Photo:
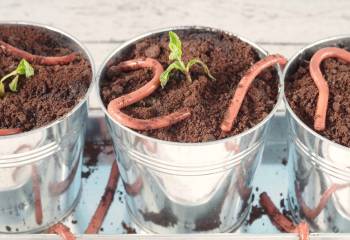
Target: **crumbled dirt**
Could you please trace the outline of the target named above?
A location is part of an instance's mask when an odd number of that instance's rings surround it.
[[[174,214],[171,209],[166,208],[162,208],[159,213],[153,212],[144,212],[140,210],[140,212],[142,215],[144,219],[144,221],[150,221],[158,225],[166,227],[173,226],[174,226],[177,224],[178,220],[176,216]]]
[[[288,159],[285,157],[283,157],[281,161],[281,163],[285,166],[287,166],[288,162]]]
[[[6,82],[6,95],[0,99],[0,128],[20,128],[25,131],[40,127],[60,118],[72,110],[77,103],[84,97],[89,87],[92,76],[91,65],[79,54],[78,58],[71,63],[66,65],[45,66],[36,64],[32,64],[36,74],[30,78],[20,77],[19,86],[19,91],[16,93],[10,92],[7,86],[9,82]],[[33,54],[48,56],[59,56],[68,54],[74,52],[69,47],[64,45],[63,38],[31,27],[19,26],[9,26],[0,26],[0,39],[16,47],[27,51]],[[0,77],[14,70],[21,59],[17,57],[7,54],[0,48]]]
[[[252,208],[250,212],[249,218],[247,220],[247,225],[252,225],[256,220],[261,218],[262,216],[266,214],[263,208],[259,206],[252,206]]]
[[[259,75],[252,85],[243,103],[231,132],[223,133],[220,128],[223,117],[239,81],[245,73],[259,58],[254,49],[239,39],[223,33],[215,33],[190,30],[192,31],[176,31],[182,40],[183,50],[183,60],[186,62],[194,58],[199,58],[207,64],[216,81],[209,79],[200,67],[196,66],[192,68],[191,73],[193,80],[192,85],[185,81],[185,76],[177,71],[171,74],[170,80],[164,89],[159,88],[155,93],[141,101],[124,109],[127,114],[137,118],[146,119],[171,113],[181,108],[186,107],[191,109],[191,117],[167,128],[147,131],[141,131],[141,133],[159,139],[178,142],[206,142],[224,138],[238,134],[253,127],[266,117],[273,108],[276,102],[278,91],[278,80],[276,71],[271,68]],[[113,67],[122,61],[136,58],[149,57],[157,59],[166,69],[169,64],[168,34],[166,33],[158,36],[147,38],[137,43],[125,52],[124,57],[111,65],[101,86],[101,95],[106,107],[112,99],[140,88],[152,78],[152,71],[145,69],[122,73],[113,71]]]
[[[326,128],[324,131],[317,131],[318,133],[335,142],[345,146],[350,147],[350,68],[350,64],[336,59],[326,59],[321,65],[321,69],[324,76],[328,83],[330,92],[328,110],[327,109]],[[286,96],[291,107],[300,119],[313,129],[314,117],[318,95],[318,90],[309,72],[309,59],[307,59],[302,61],[295,72],[290,78],[286,80]]]
[[[210,211],[207,216],[200,218],[196,219],[195,224],[195,228],[192,230],[199,232],[209,231],[220,227],[221,223],[220,213],[222,208],[222,204],[219,208],[215,208]]]
[[[127,234],[135,234],[137,233],[135,229],[132,227],[128,225],[123,221],[122,222],[122,226],[124,230],[125,230]]]

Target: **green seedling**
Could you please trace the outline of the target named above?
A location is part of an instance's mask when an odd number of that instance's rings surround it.
[[[11,78],[13,78],[12,79],[8,86],[9,86],[9,89],[13,92],[17,92],[18,90],[18,84],[19,78],[22,74],[23,75],[27,78],[28,78],[34,75],[34,70],[32,66],[24,59],[22,59],[15,70],[6,75],[0,79],[0,97],[3,97],[5,94],[5,81],[6,81]]]
[[[204,62],[197,58],[195,58],[189,61],[186,65],[182,59],[182,44],[180,39],[176,33],[171,31],[169,33],[169,48],[171,52],[169,56],[169,61],[173,61],[161,75],[160,80],[163,89],[169,80],[170,74],[173,70],[178,70],[182,72],[186,77],[187,81],[192,82],[192,79],[190,74],[190,70],[193,65],[198,64],[202,67],[204,71],[211,79],[215,80],[215,78],[211,75],[209,70],[207,66]]]

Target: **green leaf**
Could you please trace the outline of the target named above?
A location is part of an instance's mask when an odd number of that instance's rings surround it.
[[[4,82],[0,82],[0,97],[3,97],[5,94],[5,87],[3,83]]]
[[[29,62],[28,62],[24,59],[22,59],[17,67],[16,72],[20,75],[25,75],[27,79],[28,78],[34,75],[34,70],[32,66],[31,66]]]
[[[215,79],[211,74],[209,70],[209,69],[206,64],[199,59],[195,58],[195,59],[190,60],[187,65],[186,67],[186,71],[189,72],[191,67],[196,64],[198,64],[202,66],[206,74],[213,80],[215,80]]]
[[[16,75],[11,82],[10,81],[9,87],[12,92],[17,92],[18,86],[19,75]]]
[[[161,74],[160,79],[161,87],[164,88],[167,83],[169,79],[170,73],[174,70],[176,69],[184,73],[185,72],[185,68],[183,62],[177,61],[174,62],[168,66],[168,68]]]
[[[180,61],[182,57],[182,46],[181,41],[177,34],[174,32],[170,31],[169,34],[169,48],[171,51],[170,55],[169,56],[169,60],[173,61],[174,60],[178,60]]]

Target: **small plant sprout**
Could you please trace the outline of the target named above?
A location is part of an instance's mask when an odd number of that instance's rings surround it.
[[[205,72],[211,79],[215,80],[215,78],[211,75],[209,70],[207,66],[204,62],[197,58],[195,58],[191,60],[187,63],[187,65],[183,62],[182,57],[182,46],[181,41],[177,34],[174,32],[170,31],[169,34],[169,48],[171,52],[169,56],[169,61],[173,61],[163,73],[161,74],[160,79],[161,85],[163,89],[167,83],[169,79],[170,73],[174,70],[178,70],[185,74],[187,81],[192,82],[192,79],[190,74],[190,70],[193,65],[198,64],[203,67],[203,68]]]
[[[34,70],[32,66],[24,59],[22,59],[15,70],[1,78],[0,81],[0,97],[3,97],[5,94],[5,86],[4,82],[9,79],[12,78],[12,79],[8,86],[9,86],[9,89],[13,92],[17,92],[18,88],[18,84],[19,78],[22,74],[23,75],[27,78],[28,78],[34,75]]]

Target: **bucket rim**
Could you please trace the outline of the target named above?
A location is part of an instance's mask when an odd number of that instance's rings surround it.
[[[192,25],[186,26],[176,26],[161,28],[146,32],[130,39],[119,46],[108,55],[101,65],[96,76],[96,90],[99,105],[107,118],[108,118],[109,122],[115,124],[123,130],[133,135],[146,140],[161,144],[183,146],[208,146],[216,144],[220,144],[226,142],[238,140],[244,136],[250,134],[266,125],[276,112],[283,99],[284,82],[282,80],[282,72],[280,66],[276,64],[275,69],[277,70],[278,86],[278,95],[276,99],[276,102],[273,108],[265,118],[253,127],[243,132],[233,136],[213,141],[205,142],[188,143],[184,142],[167,141],[144,135],[134,130],[123,125],[111,117],[106,108],[102,100],[100,92],[100,83],[102,82],[104,73],[109,62],[115,58],[122,50],[145,38],[170,31],[185,30],[199,30],[211,32],[221,32],[237,38],[253,47],[259,57],[265,57],[269,54],[267,51],[248,39],[239,35],[226,30],[206,26]]]
[[[63,36],[68,39],[78,47],[82,54],[86,59],[89,63],[91,67],[91,81],[88,89],[85,94],[74,107],[67,113],[63,116],[45,125],[38,128],[35,128],[29,131],[26,131],[15,134],[0,136],[0,140],[13,138],[20,137],[29,136],[29,135],[44,131],[58,125],[63,122],[68,118],[78,111],[87,101],[95,85],[96,81],[96,68],[94,60],[90,52],[86,46],[74,36],[64,31],[59,28],[51,26],[51,25],[28,21],[0,21],[0,26],[5,25],[15,25],[33,27],[58,34]]]

